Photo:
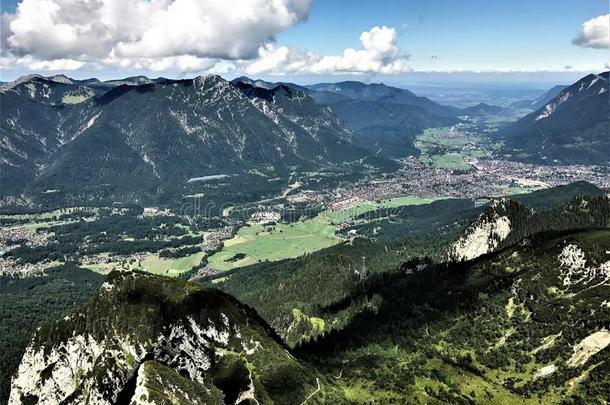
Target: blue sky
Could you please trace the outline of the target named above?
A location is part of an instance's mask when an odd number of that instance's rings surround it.
[[[395,69],[397,73],[383,74],[381,69],[366,72],[358,70],[348,73],[332,71],[340,62],[335,62],[314,75],[308,71],[291,71],[283,74],[303,82],[326,81],[349,77],[381,78],[388,82],[414,82],[456,77],[466,80],[504,80],[550,82],[568,81],[590,71],[599,70],[608,62],[608,50],[574,45],[572,41],[578,34],[584,22],[608,13],[608,2],[604,0],[431,0],[424,1],[404,0],[366,1],[362,0],[314,0],[304,18],[300,22],[261,34],[275,36],[276,41],[269,46],[290,48],[296,54],[286,59],[291,61],[298,57],[297,52],[315,52],[314,63],[328,56],[341,56],[346,48],[362,49],[363,45],[359,39],[361,33],[370,31],[374,27],[390,27],[394,33],[392,60],[409,67]],[[189,76],[209,70],[201,60],[190,71],[180,71],[173,64],[166,70],[150,72],[138,64],[122,63],[126,67],[106,66],[92,68],[90,64],[72,72],[72,76],[97,76],[116,77],[141,72],[153,76]],[[277,79],[277,71],[246,68],[247,62],[226,73],[228,77],[253,70],[258,77]],[[31,69],[31,65],[11,67],[2,71],[2,80],[8,80]],[[2,13],[14,13],[18,0],[1,0]],[[387,59],[385,54],[380,57],[372,61]],[[518,73],[494,73],[507,70]],[[226,64],[221,57],[219,67]],[[538,71],[529,75],[521,72]],[[479,74],[471,72],[488,71]]]
[[[571,64],[586,63],[597,64],[609,55],[607,51],[581,48],[570,44],[583,22],[608,12],[608,2],[604,0],[442,0],[410,1],[388,0],[384,1],[346,0],[316,1],[307,21],[279,35],[278,42],[301,47],[329,54],[335,53],[347,46],[358,47],[358,34],[377,24],[400,28],[398,43],[411,57],[418,70],[441,70],[445,68],[461,68],[472,69],[477,67],[494,69],[509,66],[534,68],[538,66],[559,69]],[[439,58],[432,60],[433,55]]]

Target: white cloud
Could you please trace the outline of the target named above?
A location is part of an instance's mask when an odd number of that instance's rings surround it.
[[[573,39],[572,43],[583,47],[602,49],[606,49],[610,48],[610,14],[605,14],[587,21],[583,24],[581,30],[576,38]]]
[[[314,53],[310,53],[295,49],[289,48],[284,46],[278,47],[272,44],[267,44],[259,49],[259,57],[253,62],[246,62],[243,69],[249,74],[256,74],[267,73],[271,74],[306,73],[311,67],[315,63],[320,60],[320,56]]]
[[[34,61],[29,64],[28,65],[30,69],[39,71],[41,70],[58,71],[75,70],[80,68],[84,66],[85,62],[80,61],[71,59],[57,59],[49,61]]]
[[[3,15],[3,48],[8,48],[8,52],[18,58],[29,57],[46,65],[56,60],[68,60],[112,66],[144,66],[152,70],[177,69],[188,71],[205,69],[215,64],[214,60],[248,59],[256,57],[261,46],[272,41],[278,33],[306,19],[312,0],[89,0],[22,0],[18,5],[15,13]]]
[[[193,72],[200,71],[206,71],[212,69],[219,63],[219,59],[207,58],[201,58],[191,55],[182,55],[178,56],[173,56],[157,58],[120,58],[111,56],[101,61],[102,66],[127,69],[142,69],[155,72],[168,71]]]
[[[153,59],[149,64],[145,62],[142,66],[143,68],[154,71],[162,71],[175,70],[183,72],[201,71],[210,69],[216,65],[216,59],[200,58],[190,55],[181,55],[183,56],[166,57],[158,59]]]
[[[345,49],[341,55],[329,56],[322,56],[318,54],[285,47],[277,47],[271,44],[267,44],[259,49],[259,57],[256,61],[246,64],[245,69],[248,74],[288,74],[303,73],[321,74],[370,73],[395,74],[411,71],[407,58],[402,56],[396,41],[396,29],[382,26],[363,32],[360,36],[360,41],[363,49],[358,50],[351,48]]]
[[[0,70],[9,69],[25,69],[31,71],[67,71],[79,69],[88,65],[87,63],[82,61],[71,59],[40,60],[28,55],[17,58],[11,54],[5,55],[4,54],[0,56]]]

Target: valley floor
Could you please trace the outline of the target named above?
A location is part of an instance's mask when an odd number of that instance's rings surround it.
[[[266,199],[243,206],[229,206],[216,223],[200,223],[187,216],[180,216],[187,234],[200,236],[204,239],[199,243],[184,245],[191,249],[173,257],[160,257],[158,251],[131,249],[127,255],[101,251],[93,255],[80,255],[78,263],[96,272],[106,273],[114,269],[144,268],[158,274],[177,276],[198,267],[203,267],[205,275],[257,263],[299,256],[325,248],[351,238],[347,231],[357,223],[370,222],[378,219],[365,215],[382,209],[429,203],[439,199],[455,198],[472,200],[475,207],[485,204],[489,198],[527,193],[583,180],[603,189],[610,189],[610,177],[606,168],[596,166],[560,165],[545,166],[511,161],[494,155],[498,146],[480,133],[481,129],[473,124],[461,124],[453,127],[427,130],[417,138],[416,144],[422,152],[420,156],[408,157],[400,160],[401,168],[395,173],[371,176],[352,184],[330,188],[307,187],[307,183],[321,174],[294,175],[292,184],[277,198]],[[105,209],[81,207],[27,215],[0,215],[0,274],[38,274],[51,264],[62,260],[16,261],[6,254],[24,241],[29,248],[43,246],[54,240],[54,228],[83,221],[104,221],[105,216],[120,213],[116,208]],[[162,223],[164,218],[176,218],[173,213],[148,207],[139,218],[157,218]],[[304,210],[302,219],[286,222],[279,217],[295,208]],[[119,237],[127,244],[134,241],[126,229]],[[182,245],[174,238],[171,249],[177,250]],[[205,203],[205,192],[200,198]],[[168,243],[172,237],[165,235]]]

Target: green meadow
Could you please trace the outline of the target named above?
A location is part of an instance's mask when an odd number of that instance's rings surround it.
[[[439,198],[423,198],[415,196],[402,196],[393,198],[358,204],[353,207],[335,211],[326,211],[321,213],[320,216],[329,220],[331,224],[338,224],[342,222],[353,222],[357,217],[369,212],[381,209],[393,208],[414,205],[422,205],[432,203]]]
[[[415,141],[415,145],[421,152],[420,161],[436,169],[468,171],[473,168],[466,160],[466,158],[481,158],[486,156],[487,152],[483,149],[477,147],[473,147],[472,142],[479,143],[481,139],[471,136],[455,137],[455,134],[451,134],[451,128],[444,127],[440,128],[430,128],[423,131],[423,133],[417,136]]]
[[[210,257],[208,263],[212,268],[223,271],[268,260],[273,261],[296,257],[338,244],[341,240],[335,233],[335,228],[325,219],[319,216],[308,220],[294,224],[278,224],[273,226],[253,225],[242,227],[233,238],[225,241],[223,250]]]
[[[354,222],[358,216],[378,209],[431,203],[436,199],[405,196],[372,202],[366,202],[352,207],[337,211],[325,211],[313,218],[293,224],[278,224],[270,226],[256,225],[250,225],[242,227],[233,238],[225,241],[223,249],[207,259],[209,266],[220,271],[224,271],[266,261],[274,261],[296,257],[336,245],[343,240],[336,234],[336,225],[345,222]]]
[[[192,269],[193,266],[199,265],[205,256],[205,252],[200,252],[180,258],[163,258],[156,254],[147,255],[144,260],[135,262],[115,261],[111,261],[107,263],[81,265],[81,267],[103,274],[106,274],[113,270],[141,270],[160,275],[172,277],[176,277]]]

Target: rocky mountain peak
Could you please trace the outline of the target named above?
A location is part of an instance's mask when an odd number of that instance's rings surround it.
[[[539,212],[527,207],[522,203],[509,198],[502,198],[494,201],[477,217],[466,227],[461,235],[448,249],[448,259],[455,261],[464,261],[476,259],[484,255],[495,252],[505,247],[523,240],[539,232],[552,230],[557,231],[565,229],[584,228],[593,226],[607,227],[609,223],[610,207],[610,199],[605,195],[595,197],[577,197],[550,211]]]
[[[43,325],[34,336],[12,381],[9,404],[36,403],[54,403],[73,404],[154,403],[155,387],[172,387],[179,397],[189,398],[189,393],[196,392],[199,403],[236,403],[238,398],[258,400],[275,396],[275,401],[282,404],[285,399],[266,389],[275,385],[273,371],[278,365],[304,375],[308,384],[316,384],[313,375],[287,353],[281,341],[264,321],[251,309],[218,290],[209,290],[194,284],[138,272],[113,272],[92,301],[56,323]]]
[[[58,74],[60,75],[56,75],[49,77],[49,79],[55,82],[67,84],[73,84],[73,82],[70,78],[63,74]]]

